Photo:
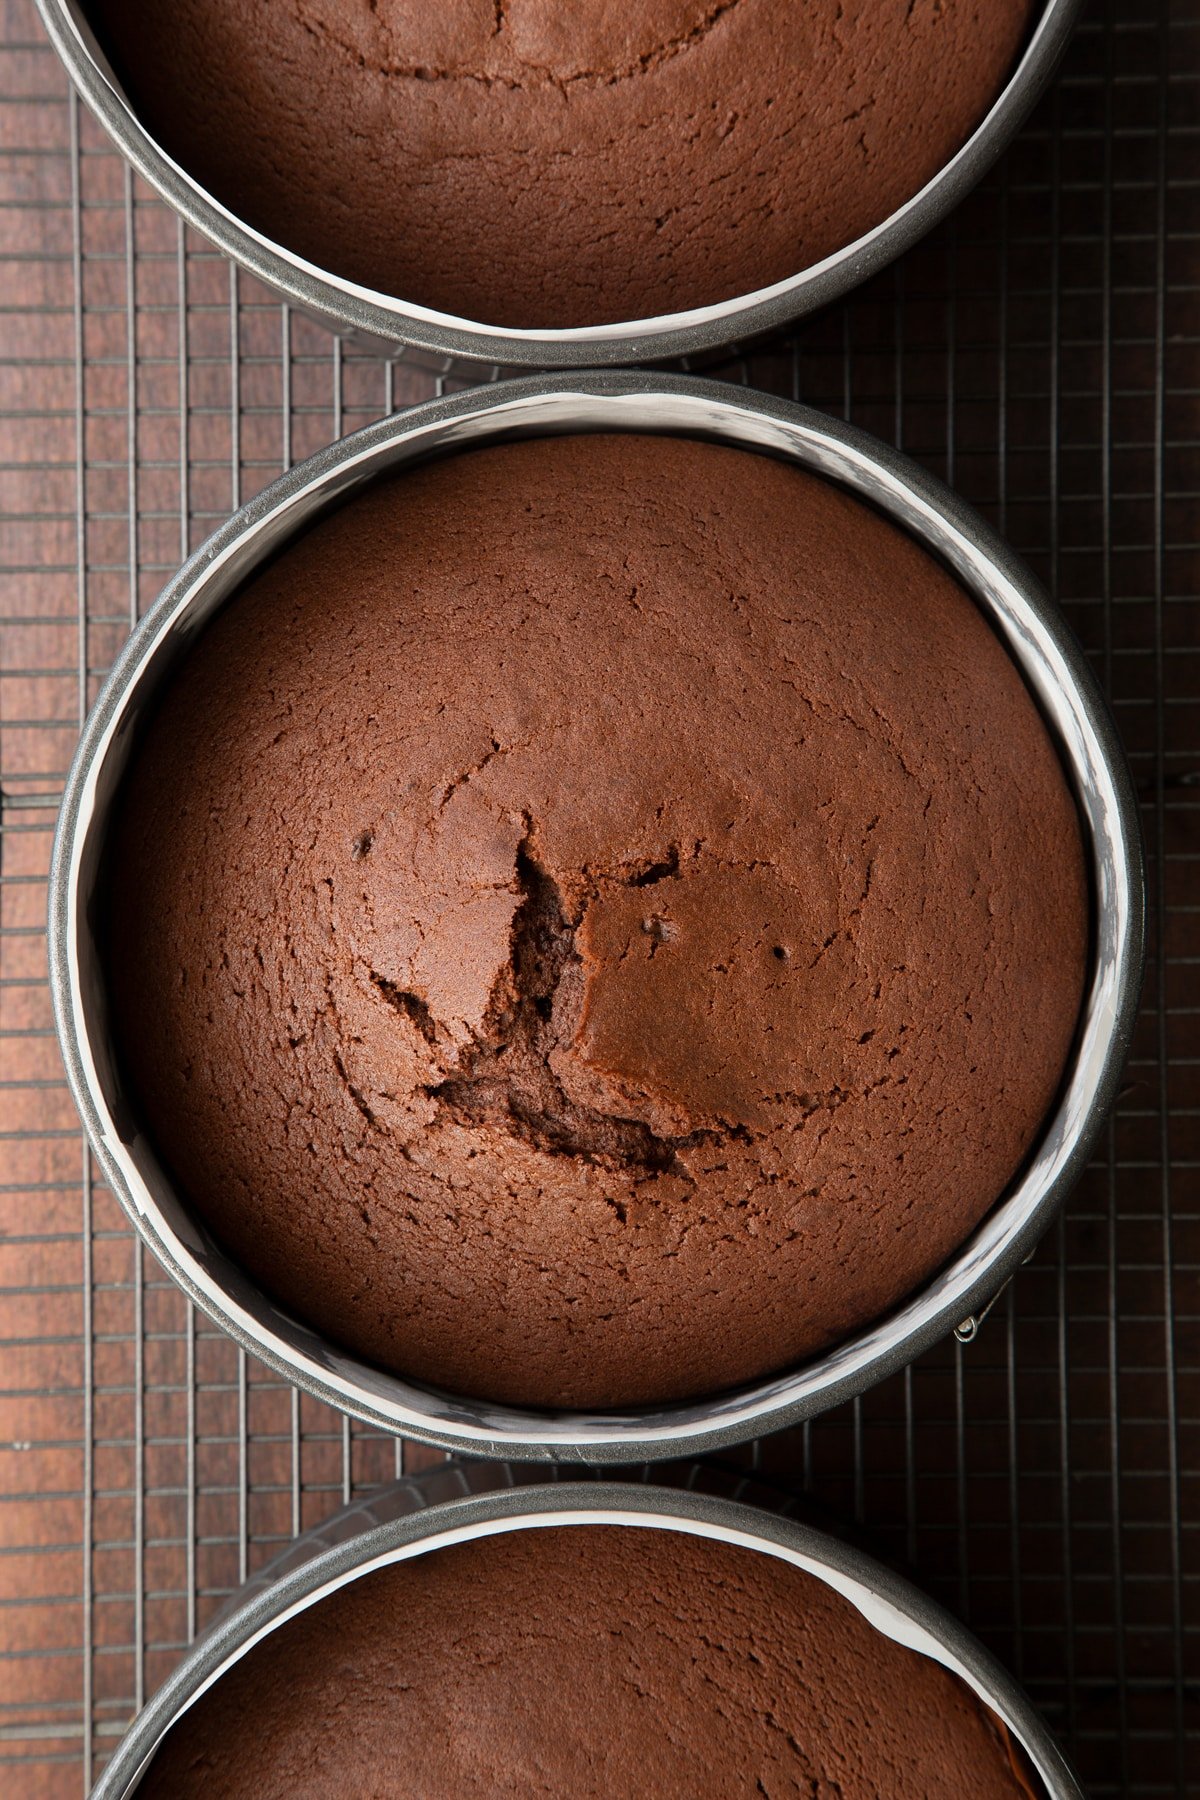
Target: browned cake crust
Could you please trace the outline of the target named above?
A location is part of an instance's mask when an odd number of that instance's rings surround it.
[[[935,175],[972,133],[1006,80],[1036,7],[1032,0],[559,0],[90,0],[88,10],[143,121],[174,158],[238,216],[322,268],[412,302],[508,327],[560,327],[632,319],[721,301],[795,275],[880,223]]]
[[[336,1340],[384,1365],[464,1393],[529,1403],[616,1404],[698,1395],[782,1367],[875,1318],[935,1269],[989,1209],[1028,1149],[1059,1081],[1080,1001],[1086,942],[1085,881],[1076,815],[1044,726],[1003,647],[954,580],[897,529],[826,483],[750,452],[627,435],[543,440],[462,455],[377,487],[311,531],[250,585],[198,642],[135,760],[117,827],[112,965],[118,1025],[143,1111],[187,1192],[227,1247],[273,1293]]]
[[[519,1532],[444,1550],[364,1577],[300,1616],[249,1653],[173,1730],[145,1778],[144,1800],[323,1800],[411,1795],[430,1800],[496,1795],[696,1800],[701,1795],[860,1800],[1029,1800],[1030,1790],[1014,1771],[1003,1733],[964,1683],[937,1664],[881,1636],[851,1605],[820,1582],[776,1558],[671,1531],[578,1525]]]

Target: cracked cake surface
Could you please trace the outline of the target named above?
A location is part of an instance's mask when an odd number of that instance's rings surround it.
[[[966,142],[1005,83],[1038,8],[1035,0],[554,0],[171,0],[92,0],[87,13],[141,119],[169,154],[239,218],[318,266],[362,285],[443,312],[514,328],[561,328],[640,318],[717,303],[794,276],[872,229],[918,192]]]
[[[176,1724],[146,1775],[143,1800],[224,1800],[419,1794],[429,1800],[469,1794],[692,1797],[706,1795],[843,1800],[1031,1800],[1032,1789],[1004,1728],[955,1674],[877,1632],[847,1600],[779,1558],[670,1530],[577,1525],[511,1532],[443,1550],[362,1577],[286,1624],[256,1647]]]
[[[754,453],[675,438],[575,435],[470,451],[375,485],[320,522],[259,573],[196,641],[136,750],[116,813],[109,956],[116,1026],[138,1106],[181,1187],[224,1245],[269,1291],[333,1339],[381,1365],[462,1393],[535,1405],[619,1405],[696,1396],[787,1366],[882,1314],[938,1267],[988,1211],[1027,1153],[1059,1083],[1079,1008],[1087,942],[1085,874],[1076,813],[1046,729],[1003,646],[953,578],[894,526],[826,482]]]

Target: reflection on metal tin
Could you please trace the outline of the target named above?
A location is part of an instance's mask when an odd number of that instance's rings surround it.
[[[756,1486],[747,1505],[747,1482],[697,1463],[676,1469],[670,1486],[574,1480],[570,1471],[530,1471],[499,1464],[450,1464],[371,1496],[299,1539],[242,1590],[200,1638],[130,1727],[93,1791],[93,1800],[129,1800],[170,1727],[252,1647],[299,1613],[362,1575],[442,1547],[509,1531],[592,1524],[693,1533],[784,1560],[838,1591],[882,1634],[943,1664],[975,1692],[1022,1747],[1044,1800],[1082,1800],[1081,1791],[1052,1737],[1020,1687],[963,1625],[920,1590],[857,1548],[787,1516],[790,1504],[771,1489]]]
[[[1055,608],[999,538],[950,491],[890,447],[811,410],[713,382],[640,373],[540,376],[436,400],[368,428],[290,470],[217,530],[181,569],[131,638],[87,722],[65,792],[51,872],[49,950],[56,1019],[70,1082],[104,1173],[150,1248],[195,1302],[270,1366],[315,1395],[377,1426],[476,1454],[613,1463],[676,1456],[751,1437],[822,1412],[898,1369],[972,1315],[978,1316],[1040,1239],[1083,1167],[1113,1098],[1135,1018],[1143,955],[1144,879],[1136,802],[1111,718],[1081,651]],[[524,1409],[446,1393],[381,1371],[338,1349],[276,1305],[219,1249],[173,1187],[127,1101],[110,1038],[93,903],[110,812],[138,721],[201,627],[265,558],[364,483],[433,455],[516,437],[590,430],[689,434],[792,460],[871,502],[951,567],[1004,641],[1044,713],[1078,801],[1094,896],[1091,963],[1080,1026],[1056,1104],[1025,1166],[984,1222],[936,1276],[893,1312],[803,1365],[701,1401],[591,1413]]]
[[[497,327],[435,311],[349,282],[315,266],[252,228],[203,190],[152,138],[131,108],[88,26],[86,0],[37,0],[50,37],[85,102],[140,175],[195,229],[285,299],[330,325],[391,355],[407,349],[438,372],[480,374],[481,367],[573,368],[695,356],[764,333],[826,305],[883,268],[945,217],[979,181],[1014,135],[1055,71],[1084,0],[1047,0],[1014,73],[973,135],[925,187],[874,229],[817,263],[774,285],[715,304],[638,320],[557,330]]]

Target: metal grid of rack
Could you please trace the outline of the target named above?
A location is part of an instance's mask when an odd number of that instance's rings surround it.
[[[1155,909],[1144,1007],[1124,1092],[1098,1155],[1059,1225],[968,1346],[948,1344],[848,1408],[747,1450],[742,1460],[838,1514],[960,1612],[1028,1685],[1094,1794],[1181,1795],[1200,1791],[1200,612],[1200,179],[1200,8],[1190,0],[1096,0],[1052,93],[995,174],[948,225],[853,299],[718,372],[821,405],[896,441],[955,485],[1008,535],[1064,604],[1111,696],[1141,791]],[[285,1386],[198,1317],[141,1250],[89,1159],[57,1062],[45,975],[45,877],[57,799],[81,720],[130,625],[189,547],[285,465],[343,432],[435,391],[434,377],[357,351],[273,300],[188,233],[132,175],[69,91],[29,0],[0,0],[0,1437],[0,1791],[30,1800],[85,1791],[129,1717],[232,1589],[299,1529],[434,1454],[357,1427]]]

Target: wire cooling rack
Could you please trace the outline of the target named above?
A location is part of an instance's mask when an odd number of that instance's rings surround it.
[[[849,1407],[748,1450],[744,1460],[850,1522],[962,1614],[1026,1684],[1096,1796],[1200,1794],[1200,605],[1200,162],[1200,5],[1193,0],[1101,0],[1083,23],[1056,87],[995,174],[947,226],[854,299],[720,372],[852,416],[950,480],[1006,533],[1064,604],[1112,699],[1140,787],[1155,909],[1145,1000],[1125,1089],[1096,1159],[1058,1226],[967,1347],[951,1342]],[[0,0],[0,1562],[0,1793],[35,1800],[85,1791],[129,1718],[232,1589],[298,1530],[434,1454],[353,1425],[275,1379],[197,1316],[138,1246],[85,1149],[54,1046],[43,939],[46,870],[57,800],[81,720],[132,621],[208,529],[297,457],[438,387],[418,369],[371,359],[276,302],[188,233],[132,175],[70,93],[29,0]]]

